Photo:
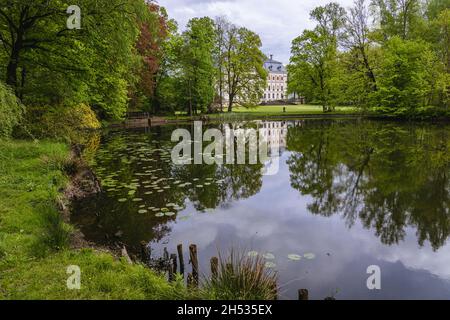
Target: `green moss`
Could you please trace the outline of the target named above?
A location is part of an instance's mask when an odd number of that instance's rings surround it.
[[[165,278],[140,265],[129,265],[124,261],[116,259],[111,255],[90,249],[75,250],[68,248],[70,232],[74,229],[62,221],[54,202],[69,179],[62,172],[69,152],[68,147],[64,144],[50,142],[0,141],[0,299],[185,299],[192,296],[180,282],[168,283]],[[81,271],[81,290],[69,290],[65,284],[69,276],[66,272],[69,265],[78,265]]]

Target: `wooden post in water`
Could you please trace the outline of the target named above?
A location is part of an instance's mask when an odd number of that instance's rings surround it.
[[[298,300],[309,300],[309,294],[307,289],[299,289],[298,292]]]
[[[190,259],[192,266],[192,274],[193,282],[194,286],[198,286],[198,282],[199,276],[197,251],[197,247],[195,244],[191,244],[189,247],[190,255]]]
[[[177,272],[177,258],[176,254],[171,254],[169,260],[169,281],[173,281],[175,280],[175,276]]]
[[[218,264],[219,262],[217,257],[212,257],[210,261],[211,271],[211,275],[213,280],[216,280],[218,275]]]
[[[180,265],[180,273],[183,277],[184,279],[184,262],[183,249],[182,244],[179,244],[177,247],[178,256]]]
[[[172,262],[173,261],[169,260],[168,267],[168,278],[169,282],[172,282],[173,281],[175,277],[173,271]]]
[[[171,254],[170,259],[171,260],[172,272],[175,275],[177,272],[177,255],[175,254]]]

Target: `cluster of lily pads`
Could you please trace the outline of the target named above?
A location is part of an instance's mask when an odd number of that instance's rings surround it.
[[[213,178],[207,178],[202,181],[198,178],[194,178],[191,182],[184,182],[168,176],[163,169],[161,165],[171,161],[171,155],[172,145],[161,146],[159,141],[139,141],[127,142],[120,137],[120,142],[112,142],[104,148],[99,150],[96,157],[91,164],[94,168],[97,175],[100,178],[103,189],[116,201],[120,203],[132,202],[135,203],[145,202],[141,195],[149,196],[154,195],[160,199],[164,199],[158,195],[173,188],[194,188],[201,189],[214,184],[221,184],[224,180],[216,180]],[[157,217],[173,216],[184,208],[176,204],[170,203],[160,207],[140,205],[136,213],[143,214],[153,213]],[[153,147],[152,143],[158,145]],[[166,168],[170,168],[169,164]]]
[[[250,257],[256,257],[260,255],[266,260],[265,265],[266,268],[276,268],[276,263],[272,261],[275,260],[275,256],[273,253],[267,252],[262,254],[256,251],[251,251],[246,254]],[[304,253],[303,256],[298,254],[289,254],[288,253],[287,258],[292,261],[299,261],[303,258],[309,260],[311,260],[315,258],[315,254],[313,253]]]

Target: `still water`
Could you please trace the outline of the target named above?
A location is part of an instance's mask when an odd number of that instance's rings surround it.
[[[208,272],[210,258],[233,247],[245,252],[255,251],[265,256],[269,266],[278,272],[281,299],[296,299],[298,289],[307,287],[313,300],[333,296],[340,299],[450,299],[450,246],[447,240],[450,234],[450,125],[413,124],[359,120],[298,120],[284,122],[256,121],[252,122],[208,125],[223,130],[225,126],[278,128],[278,134],[268,135],[280,148],[280,167],[277,175],[262,176],[262,165],[193,165],[175,166],[169,154],[176,143],[170,141],[172,131],[179,127],[169,126],[107,132],[89,150],[92,167],[102,183],[104,193],[76,204],[73,220],[89,240],[106,245],[120,240],[133,252],[139,253],[141,241],[150,242],[154,255],[162,255],[164,246],[172,253],[181,242],[186,249],[191,242],[198,245],[201,272]],[[368,290],[366,269],[373,264],[381,267],[381,290]]]

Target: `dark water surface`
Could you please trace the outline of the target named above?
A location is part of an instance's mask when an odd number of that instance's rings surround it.
[[[288,122],[253,122],[232,124],[251,127],[281,128],[281,134],[270,135],[273,142],[281,145],[280,169],[278,175],[262,176],[262,165],[173,165],[169,154],[175,144],[170,141],[173,126],[117,131],[105,134],[97,145],[92,146],[92,165],[105,190],[103,194],[76,204],[73,221],[90,240],[105,244],[120,240],[136,253],[142,240],[150,242],[155,254],[161,256],[164,247],[176,253],[176,245],[182,242],[186,249],[191,242],[198,245],[201,272],[207,272],[210,258],[217,255],[218,248],[224,251],[234,248],[266,254],[268,265],[278,270],[281,299],[295,299],[299,288],[309,288],[310,298],[319,299],[332,295],[339,299],[416,299],[450,299],[450,248],[447,239],[450,234],[450,129],[449,125],[409,124],[352,120],[300,120]],[[377,264],[381,269],[381,290],[368,291],[366,268]],[[222,130],[225,124],[212,125]]]

